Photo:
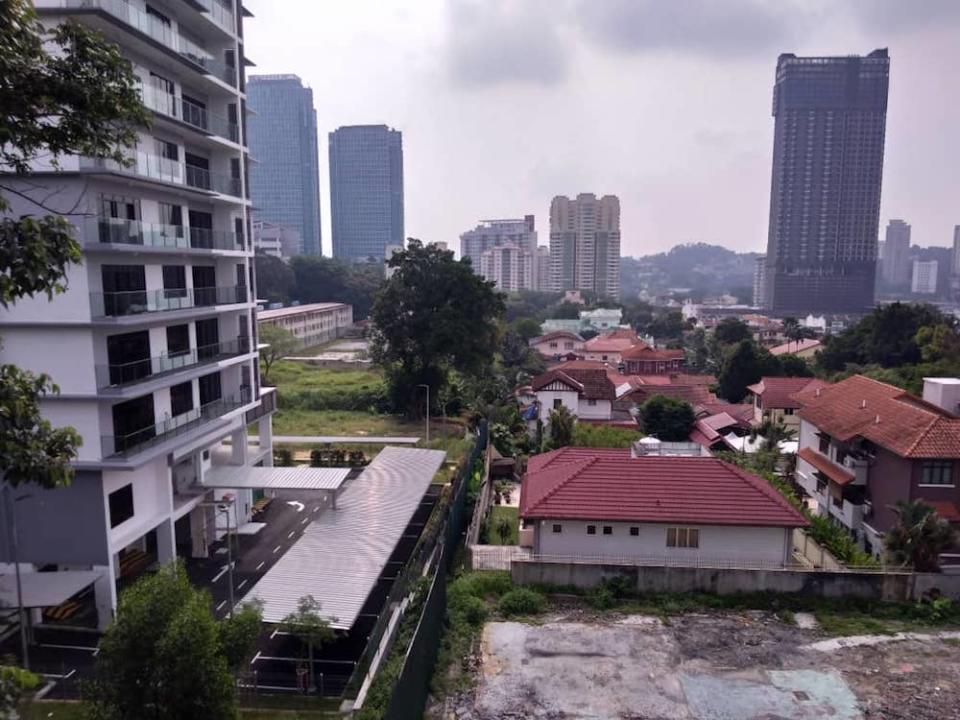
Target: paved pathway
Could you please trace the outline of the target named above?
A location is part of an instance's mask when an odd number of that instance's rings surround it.
[[[287,435],[273,435],[273,443],[310,444],[367,444],[390,445],[415,445],[420,439],[419,437],[403,436],[309,436]]]

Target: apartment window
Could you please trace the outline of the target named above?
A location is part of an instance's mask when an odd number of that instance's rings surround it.
[[[822,432],[818,434],[819,436],[819,451],[824,454],[828,454],[830,445],[831,439],[829,435]]]
[[[109,381],[111,385],[119,385],[135,381],[151,374],[149,332],[144,331],[107,336],[107,351],[109,370]]]
[[[101,270],[101,277],[104,296],[104,313],[109,316],[126,315],[142,311],[147,299],[145,273],[144,267],[136,265],[102,265]]]
[[[612,535],[613,531],[613,530],[612,526],[603,526],[603,534],[606,535]]]
[[[639,536],[639,527],[635,526],[631,526],[629,530],[630,537],[631,536],[635,537]]]
[[[170,18],[147,3],[145,10],[147,15],[163,25],[169,27],[171,24]]]
[[[114,196],[100,195],[101,213],[103,217],[114,219],[118,219],[134,221],[139,218],[139,200],[121,196]]]
[[[167,355],[173,357],[183,355],[189,353],[190,349],[189,334],[189,328],[187,324],[171,326],[166,327]]]
[[[562,531],[562,525],[560,524],[553,524],[552,527],[552,532],[556,534],[560,534]]]
[[[678,548],[699,548],[699,529],[695,528],[672,527],[667,529],[667,539],[666,543],[667,547]]]
[[[189,381],[170,387],[171,414],[174,418],[193,409],[193,401],[192,382]]]
[[[586,530],[588,535],[595,535],[596,533],[596,526],[594,525],[587,525],[587,526]]]
[[[199,306],[208,306],[216,304],[216,269],[212,266],[193,266],[192,270],[195,304]]]
[[[164,292],[165,298],[184,298],[187,294],[186,275],[184,266],[174,266],[164,265],[162,268],[162,273]]]
[[[816,481],[817,493],[825,493],[827,486],[827,481],[825,477],[819,473],[815,474]]]
[[[219,371],[199,378],[200,405],[204,406],[212,402],[221,398],[222,389],[221,388],[221,380]]]
[[[217,317],[204,320],[200,320],[196,322],[197,349],[198,359],[203,360],[216,355],[219,351],[219,325]]]
[[[922,472],[921,485],[953,486],[952,471],[952,463],[949,461],[928,461],[923,463]]]
[[[155,414],[152,394],[148,394],[141,397],[113,405],[112,411],[115,451],[121,452],[147,441],[156,435]]]
[[[134,516],[134,506],[133,487],[131,483],[109,494],[108,499],[110,519],[110,527],[114,528]]]
[[[171,142],[157,138],[154,138],[155,149],[156,153],[159,157],[174,161],[179,161],[179,149],[176,143]]]
[[[561,399],[554,399],[553,402],[553,409],[559,409],[563,404]]]
[[[177,236],[182,236],[183,215],[182,206],[164,202],[158,202],[160,223],[166,226],[177,226]]]

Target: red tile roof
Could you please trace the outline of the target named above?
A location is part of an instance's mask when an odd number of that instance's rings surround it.
[[[933,508],[940,517],[951,523],[960,524],[960,512],[955,504],[949,501],[935,501],[920,499],[920,501],[925,503]]]
[[[797,409],[802,406],[794,397],[795,393],[827,387],[828,383],[817,379],[806,377],[763,377],[758,383],[748,386],[749,391],[761,397],[763,409]]]
[[[643,343],[633,346],[623,351],[621,356],[624,361],[633,360],[633,361],[654,360],[672,360],[685,358],[685,352],[681,349],[654,349]]]
[[[619,335],[615,334],[597,336],[585,342],[584,352],[621,352],[635,345],[640,345],[647,347],[646,343],[639,341],[635,333],[630,336]]]
[[[615,385],[608,376],[604,364],[587,361],[571,361],[558,366],[535,378],[532,382],[532,386],[535,391],[540,390],[555,381],[561,381],[577,391],[585,399],[615,400]]]
[[[799,341],[793,341],[772,347],[768,350],[772,355],[777,356],[792,354],[813,349],[819,348],[822,344],[820,340],[807,338]]]
[[[661,395],[686,401],[692,405],[696,405],[716,400],[716,396],[711,393],[708,387],[701,385],[652,385],[638,387],[623,396],[621,400],[627,401],[631,405],[641,405],[654,396]]]
[[[799,527],[807,525],[806,520],[767,481],[713,457],[669,457],[651,456],[632,458],[629,450],[606,450],[570,447],[531,457],[521,490],[520,515],[529,519],[585,519],[712,525]]]
[[[917,458],[960,458],[960,420],[941,408],[913,396],[899,388],[858,375],[819,390],[810,389],[797,394],[796,398],[801,406],[798,415],[824,432],[842,441],[861,437],[902,457]]]
[[[709,402],[699,403],[695,408],[696,414],[714,415],[722,413],[726,413],[735,419],[744,427],[751,427],[754,417],[754,407],[750,404],[732,404],[718,401],[714,402],[708,401]]]
[[[563,330],[550,332],[544,335],[532,338],[528,341],[531,346],[556,339],[571,339],[578,342],[584,342],[584,338],[577,334],[569,331],[561,331]]]
[[[805,447],[800,450],[798,454],[800,458],[812,465],[815,469],[822,473],[839,485],[845,485],[855,481],[855,475],[851,472],[833,462],[828,458],[811,447]]]

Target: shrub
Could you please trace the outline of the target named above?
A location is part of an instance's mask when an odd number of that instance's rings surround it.
[[[488,612],[486,604],[482,599],[469,595],[463,595],[450,602],[449,606],[451,615],[455,622],[465,622],[470,625],[476,627],[482,626],[487,617]]]
[[[516,588],[504,594],[500,600],[498,607],[501,614],[508,617],[514,615],[534,615],[543,612],[546,606],[546,600],[542,594],[526,588]]]
[[[607,586],[602,586],[595,589],[588,597],[588,601],[591,606],[600,610],[605,610],[613,608],[618,603],[613,593]]]
[[[288,467],[293,466],[293,452],[288,448],[280,447],[274,449],[274,465],[280,467]]]
[[[505,572],[484,572],[480,571],[463,575],[452,582],[447,590],[451,603],[456,596],[467,595],[482,599],[493,597],[498,598],[512,590],[513,586],[509,573]]]

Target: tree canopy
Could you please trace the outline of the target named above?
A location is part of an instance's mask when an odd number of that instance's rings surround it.
[[[264,380],[269,380],[269,373],[275,362],[290,354],[296,350],[299,344],[295,336],[285,329],[275,325],[266,325],[259,329],[259,340],[268,346],[260,350],[261,367]]]
[[[574,440],[576,417],[565,405],[561,405],[551,411],[549,417],[549,432],[547,441],[548,445],[547,449],[552,450],[572,445]]]
[[[354,319],[366,318],[371,312],[376,294],[385,280],[383,266],[380,262],[360,263],[349,263],[341,259],[316,256],[298,256],[291,259],[290,265],[294,278],[294,286],[287,294],[303,303],[330,302],[343,302],[353,306]]]
[[[948,521],[937,514],[933,507],[921,501],[898,501],[893,509],[898,519],[897,524],[888,531],[885,540],[886,547],[894,562],[910,565],[918,572],[939,572],[939,554],[951,547],[957,539],[956,534]]]
[[[466,376],[483,374],[492,363],[498,342],[498,321],[505,311],[502,296],[495,292],[493,284],[476,275],[468,263],[454,260],[452,252],[411,239],[406,249],[394,254],[387,263],[395,271],[377,296],[372,315],[374,329],[371,351],[373,359],[383,368],[395,407],[402,408],[412,417],[419,417],[422,409],[420,384],[431,387],[431,399],[438,398],[452,369]]]
[[[695,416],[692,406],[688,403],[682,400],[661,395],[655,395],[646,401],[639,409],[639,419],[645,433],[663,441],[674,442],[687,441],[695,421]]]
[[[285,304],[293,300],[296,292],[296,280],[294,272],[288,264],[281,259],[258,251],[254,261],[257,296],[271,303],[280,302]]]

